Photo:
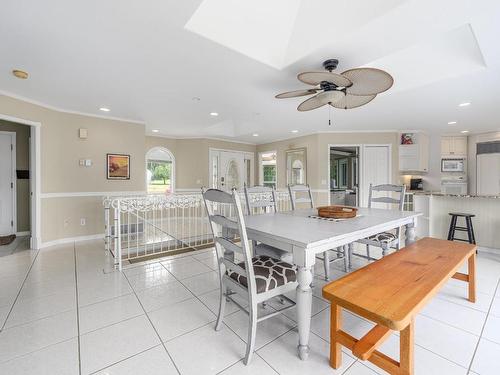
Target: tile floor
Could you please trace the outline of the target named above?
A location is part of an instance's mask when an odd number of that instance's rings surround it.
[[[247,323],[246,316],[233,305],[227,308],[224,328],[219,332],[214,331],[218,300],[218,285],[213,253],[210,249],[170,259],[166,258],[128,267],[121,273],[114,271],[100,241],[90,241],[44,249],[40,251],[17,251],[0,259],[0,374],[145,374],[149,375],[162,374],[333,374],[362,375],[384,373],[369,363],[358,361],[346,352],[342,368],[335,371],[328,366],[329,305],[321,298],[322,266],[318,265],[316,269],[310,344],[311,354],[308,361],[300,361],[296,354],[297,335],[294,310],[259,324],[256,343],[256,354],[250,366],[244,366],[241,360],[244,355]],[[416,374],[500,374],[500,256],[480,252],[478,259],[478,302],[472,305],[467,301],[465,284],[451,280],[417,317],[416,332]],[[371,327],[371,323],[345,312],[345,328],[354,335],[361,336]],[[382,347],[383,352],[398,358],[398,339],[395,333]],[[333,264],[331,274],[335,278],[343,276],[340,265]],[[365,263],[359,258],[355,258],[355,268]],[[272,309],[276,302],[271,302],[265,308]]]

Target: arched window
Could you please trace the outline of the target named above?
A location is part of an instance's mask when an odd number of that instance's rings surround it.
[[[175,189],[175,160],[173,154],[168,149],[161,147],[154,147],[147,152],[146,157],[146,170],[147,192],[149,194],[166,194],[173,193]]]

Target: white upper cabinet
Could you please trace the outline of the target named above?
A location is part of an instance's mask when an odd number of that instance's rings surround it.
[[[403,144],[399,146],[399,170],[402,172],[420,172],[424,173],[428,172],[429,164],[429,139],[427,135],[422,133],[416,133],[413,138],[415,143],[411,144]]]
[[[442,156],[446,156],[450,157],[457,156],[467,156],[467,137],[459,136],[445,136],[441,138],[441,152]]]

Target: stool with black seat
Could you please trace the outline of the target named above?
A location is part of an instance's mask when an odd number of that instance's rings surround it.
[[[460,241],[467,242],[471,244],[476,244],[476,242],[472,222],[472,218],[475,217],[475,214],[465,213],[449,213],[450,216],[452,216],[447,240],[455,241],[454,240]],[[455,232],[457,231],[467,232],[468,239],[455,238]],[[465,227],[457,226],[457,221],[458,217],[464,217],[466,226]]]

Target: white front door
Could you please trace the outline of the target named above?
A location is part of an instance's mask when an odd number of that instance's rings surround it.
[[[370,184],[376,185],[385,184],[391,184],[391,162],[390,147],[385,145],[377,146],[366,145],[363,147],[362,160],[363,177],[362,182],[361,206],[366,207],[368,202],[369,188]],[[375,208],[389,208],[388,205],[381,203],[377,203],[372,206]]]
[[[239,190],[243,189],[243,185],[245,181],[245,176],[244,153],[238,152],[220,151],[220,167],[219,184],[219,188],[223,190],[228,190],[235,188]]]
[[[14,191],[13,170],[15,161],[13,147],[15,139],[13,134],[7,133],[0,133],[0,235],[5,235],[14,233]]]

